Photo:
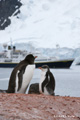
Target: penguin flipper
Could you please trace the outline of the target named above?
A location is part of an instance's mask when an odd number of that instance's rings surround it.
[[[23,80],[23,75],[25,71],[26,66],[22,66],[21,70],[18,72],[18,87],[17,91],[19,91],[21,89]],[[29,83],[24,90],[24,94],[25,93],[29,85]]]
[[[55,89],[55,79],[52,73],[50,71],[48,74],[49,80],[46,86],[46,88],[49,94],[51,95],[55,95],[54,91]]]
[[[22,69],[18,74],[18,87],[17,91],[19,91],[21,87],[22,84],[23,74],[24,71]]]
[[[55,88],[55,79],[52,73],[50,71],[49,75],[50,77],[50,81],[49,83],[50,89],[51,87],[54,92]]]
[[[16,78],[16,74],[17,70],[15,68],[17,67],[15,67],[12,72],[10,76],[8,87],[8,91],[7,89],[8,93],[15,93],[15,85],[16,81],[15,83]]]
[[[47,71],[45,79],[42,83],[42,92],[44,92],[44,87],[48,85],[49,82],[48,77],[48,73]]]

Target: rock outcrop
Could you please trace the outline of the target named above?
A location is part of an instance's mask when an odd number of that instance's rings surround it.
[[[31,94],[13,94],[1,93],[0,96],[0,120],[80,120],[80,98],[76,97],[68,97],[52,96],[41,95]]]
[[[4,30],[7,26],[11,24],[11,21],[9,17],[13,15],[13,13],[16,13],[14,15],[18,15],[16,14],[20,13],[19,7],[20,8],[22,4],[20,1],[21,0],[0,0],[0,30]]]

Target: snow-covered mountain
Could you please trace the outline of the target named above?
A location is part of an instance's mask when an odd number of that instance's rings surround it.
[[[0,42],[8,42],[11,38],[15,43],[15,41],[20,42],[24,42],[33,41],[35,44],[37,41],[37,46],[40,47],[47,48],[51,48],[55,47],[56,44],[60,44],[61,47],[78,47],[78,46],[80,43],[80,0],[42,0],[22,0],[20,1],[22,5],[19,9],[20,10],[20,14],[15,15],[15,14],[17,10],[11,15],[13,16],[9,16],[10,21],[11,19],[11,24],[7,27],[6,27],[4,31],[0,31],[0,38],[1,38]],[[14,6],[17,7],[17,5]]]
[[[9,26],[5,27],[5,29],[0,31],[0,42],[1,44],[5,42],[8,43],[10,43],[11,39],[13,43],[14,44],[18,45],[18,47],[24,48],[29,50],[31,45],[34,48],[32,49],[37,49],[44,53],[45,54],[50,56],[58,54],[59,57],[66,58],[70,57],[71,58],[80,56],[80,49],[77,47],[80,47],[80,0],[14,0],[14,2],[16,2],[16,4],[12,3],[15,7],[12,8],[15,8],[13,12],[7,16],[7,19],[9,19],[11,24]],[[56,50],[56,45],[59,44],[60,48],[57,48]],[[25,45],[27,46],[23,47],[22,46],[21,42],[22,43]],[[1,2],[2,1],[6,2],[7,0],[1,0],[0,1]],[[13,0],[8,0],[11,3]],[[2,25],[4,25],[5,21],[4,21]],[[6,3],[5,6],[7,5]]]

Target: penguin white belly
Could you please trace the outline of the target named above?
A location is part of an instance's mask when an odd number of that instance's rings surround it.
[[[42,90],[42,82],[43,82],[45,78],[45,76],[43,80],[42,78],[39,85],[39,89],[40,93],[47,95],[49,95],[49,93],[46,88],[46,85],[44,88],[44,93]]]
[[[42,82],[45,80],[46,76],[46,71],[43,72],[42,70],[41,77],[39,85],[39,89],[40,93],[47,95],[49,95],[49,93],[46,88],[46,86],[44,86],[44,93],[42,90]]]
[[[44,94],[46,95],[50,95],[45,86],[44,88]]]
[[[39,89],[40,93],[44,93],[42,91],[42,83],[45,79],[45,74],[47,73],[43,72],[42,71],[40,80],[39,85]]]
[[[25,93],[28,86],[33,76],[34,71],[35,67],[35,65],[28,65],[25,70],[24,75],[23,73],[23,78],[21,87],[19,91],[16,92],[18,93]],[[16,85],[17,85],[16,88],[18,88],[18,79]]]

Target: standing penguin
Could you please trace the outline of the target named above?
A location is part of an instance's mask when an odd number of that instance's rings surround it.
[[[19,63],[13,70],[10,77],[9,84],[8,88],[7,93],[25,93],[30,82],[32,78],[35,67],[34,61],[36,57],[35,57],[31,54],[30,54],[26,56],[24,60]]]
[[[55,79],[53,75],[50,71],[49,67],[46,65],[44,65],[41,67],[38,68],[41,69],[42,73],[41,71],[41,76],[39,85],[39,89],[40,93],[48,95],[56,95],[54,94],[55,86]]]

